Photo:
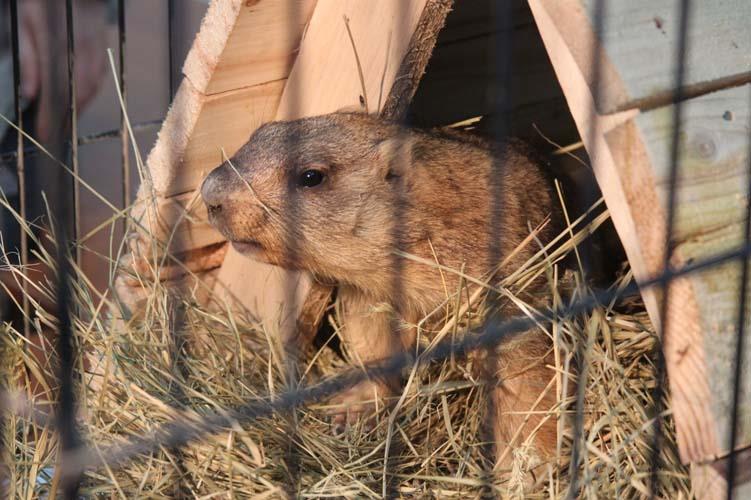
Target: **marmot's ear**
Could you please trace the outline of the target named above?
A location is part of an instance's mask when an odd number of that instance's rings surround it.
[[[378,163],[381,167],[381,173],[384,179],[390,180],[404,176],[410,169],[410,165],[412,161],[412,138],[405,134],[402,136],[399,135],[382,140],[376,144],[376,150],[380,160]]]

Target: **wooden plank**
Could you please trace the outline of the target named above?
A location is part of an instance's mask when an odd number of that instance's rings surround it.
[[[604,114],[635,107],[652,108],[669,103],[675,79],[677,46],[679,38],[679,18],[678,3],[672,0],[633,0],[626,2],[605,2],[604,32],[600,38],[604,50],[601,60],[601,93],[597,109]],[[751,32],[748,28],[748,21],[751,17],[751,1],[704,0],[699,2],[693,2],[688,35],[687,77],[685,83],[685,93],[695,95],[751,81]],[[594,82],[594,71],[591,44],[594,37],[593,0],[544,0],[543,5],[550,14],[590,87]]]
[[[358,0],[328,0],[319,4],[313,14],[297,59],[291,72],[277,114],[277,119],[290,119],[333,112],[345,107],[359,106],[365,110],[362,100],[368,100],[368,112],[378,112],[386,99],[405,55],[420,16],[427,0],[382,0],[377,2]],[[349,19],[349,25],[363,73],[365,95],[359,78],[357,63],[344,18]]]
[[[682,459],[687,462],[704,460],[717,455],[718,439],[713,422],[715,418],[710,390],[707,381],[707,363],[704,349],[697,295],[691,280],[683,278],[674,281],[670,288],[671,305],[668,309],[667,330],[663,330],[660,312],[661,296],[655,288],[641,291],[651,318],[662,334],[663,350],[668,367],[671,406],[675,416],[677,437]],[[605,194],[611,215],[620,214],[616,226],[637,280],[647,280],[663,271],[666,216],[659,198],[648,154],[641,139],[636,123],[632,120],[606,133],[604,147],[608,149],[612,162],[601,167],[614,171],[627,204],[615,203]],[[630,218],[636,233],[629,238],[620,231],[623,217]],[[672,263],[678,267],[686,262],[678,251]]]
[[[677,194],[676,231],[677,250],[686,262],[697,261],[743,246],[743,223],[748,202],[747,195],[751,118],[748,111],[751,107],[751,84],[695,98],[683,104],[682,135],[680,157],[680,177]],[[712,270],[691,276],[690,280],[696,295],[703,345],[707,362],[707,374],[720,456],[727,453],[732,407],[733,376],[740,283],[740,261],[733,261]],[[672,130],[672,106],[641,114],[635,121],[635,126],[644,145],[662,207],[666,210],[669,168],[669,146]],[[738,435],[740,448],[751,446],[751,372],[747,369],[741,383],[742,391]],[[751,343],[746,344],[745,359],[751,364]],[[747,331],[751,326],[751,314],[745,319]]]
[[[183,73],[201,93],[210,95],[287,78],[305,27],[311,16],[317,0],[230,0],[212,2],[203,20],[202,25],[183,66]]]
[[[336,111],[345,107],[360,106],[363,93],[356,60],[345,22],[347,18],[362,69],[369,111],[377,112],[386,100],[402,61],[407,53],[412,36],[427,0],[382,0],[378,2],[365,2],[361,0],[327,0],[316,7],[300,49],[300,53],[290,74],[276,115],[276,119],[293,119]],[[267,327],[280,332],[283,339],[294,335],[296,320],[314,284],[310,274],[287,271],[249,260],[230,248],[219,273],[217,290],[226,300],[239,303],[250,311],[265,311],[260,316]]]
[[[645,279],[660,271],[664,237],[664,220],[659,217],[660,204],[644,148],[639,148],[633,121],[629,121],[637,112],[626,112],[618,115],[598,116],[592,113],[595,103],[585,75],[558,27],[561,20],[553,15],[562,15],[557,9],[547,10],[548,0],[528,0],[533,14],[580,134],[590,155],[592,166],[634,273],[638,279]],[[713,456],[717,451],[717,441],[714,429],[710,395],[706,380],[700,376],[695,385],[677,385],[684,391],[672,390],[671,395],[681,456],[685,461],[698,460]],[[678,354],[682,363],[672,363],[672,367],[685,367],[700,374],[706,371],[698,318],[686,315],[687,329],[680,333],[680,343],[666,331],[664,341],[667,355]],[[676,280],[671,287],[673,297],[687,305],[687,312],[697,314],[698,309],[691,306],[695,294],[689,280]],[[659,297],[654,289],[646,289],[641,292],[648,311],[657,328],[661,330],[659,311]],[[671,381],[684,376],[684,372],[674,369],[669,372]],[[684,324],[671,316],[670,325]]]

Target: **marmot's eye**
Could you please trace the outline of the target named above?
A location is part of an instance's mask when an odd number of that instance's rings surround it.
[[[309,187],[314,187],[322,183],[324,179],[324,173],[318,170],[310,169],[305,171],[300,174],[299,182],[301,186],[311,188]]]

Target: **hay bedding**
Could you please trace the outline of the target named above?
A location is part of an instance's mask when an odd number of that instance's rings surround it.
[[[286,495],[297,469],[301,497],[381,497],[383,489],[384,453],[389,442],[389,483],[401,496],[425,498],[476,497],[482,495],[486,468],[481,431],[487,384],[472,377],[471,360],[451,359],[419,369],[410,380],[394,414],[384,410],[372,432],[355,427],[342,437],[331,436],[324,400],[296,410],[294,431],[288,414],[236,425],[177,450],[164,448],[120,466],[87,472],[81,494],[108,497],[278,498]],[[82,288],[78,290],[79,306],[85,312],[75,325],[82,346],[101,360],[90,386],[81,388],[83,431],[86,441],[101,446],[131,436],[144,436],[161,424],[176,418],[192,419],[254,400],[273,399],[285,386],[280,351],[268,331],[227,313],[205,310],[188,299],[178,301],[161,285],[152,283],[144,315],[117,322],[109,321]],[[589,498],[642,498],[647,492],[650,467],[649,411],[655,379],[650,357],[657,339],[639,297],[630,297],[613,307],[604,304],[587,313],[542,326],[555,340],[559,406],[550,412],[562,427],[559,461],[534,468],[535,485],[523,481],[530,464],[524,445],[512,451],[515,467],[493,485],[502,497],[559,498],[567,494],[571,430],[562,424],[574,408],[573,398],[560,398],[577,379],[573,369],[578,342],[591,347],[586,394],[581,496]],[[26,498],[47,496],[56,487],[54,433],[21,417],[9,417],[5,431],[6,454],[15,454],[10,463],[10,493]],[[556,251],[527,264],[503,284],[517,305],[525,304],[524,284],[533,276],[546,273],[554,301],[565,304],[589,292],[576,276],[560,277],[555,263],[608,217],[602,212],[589,227],[581,228]],[[690,498],[689,476],[677,457],[672,421],[668,411],[658,497]],[[8,327],[3,337],[4,371],[17,385],[27,371],[39,373],[45,369],[24,349],[20,335]],[[312,382],[341,371],[347,365],[331,348],[312,353],[302,367],[303,382]],[[480,322],[483,307],[479,301],[467,311],[450,304],[444,309],[449,334],[458,335]],[[626,271],[614,287],[624,287],[632,278]],[[177,346],[170,331],[177,331],[185,342]],[[429,332],[423,332],[423,348],[429,348]],[[337,328],[336,314],[327,317]]]

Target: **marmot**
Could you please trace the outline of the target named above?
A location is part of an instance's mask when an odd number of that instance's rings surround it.
[[[362,113],[337,113],[291,121],[273,122],[262,125],[229,161],[211,171],[200,189],[212,223],[243,255],[287,268],[311,271],[316,277],[337,283],[343,319],[343,341],[362,362],[374,362],[414,346],[417,322],[446,301],[448,291],[457,291],[459,274],[444,272],[447,267],[480,279],[511,253],[539,225],[556,213],[552,185],[540,166],[520,144],[492,145],[472,136],[448,130],[425,131],[415,130]],[[556,403],[555,385],[535,404],[553,376],[551,344],[543,332],[534,329],[497,348],[495,372],[500,381],[494,393],[494,435],[499,455],[516,435],[516,444],[540,424],[532,445],[541,459],[555,455],[556,418],[540,419]],[[394,395],[396,381],[369,381],[342,395],[350,411],[334,416],[334,425],[340,427],[366,409],[357,401],[373,400],[373,394]],[[505,270],[513,270],[539,250],[539,244],[529,244],[509,260]],[[536,237],[543,241],[550,240],[557,225],[548,223]],[[525,425],[525,413],[534,408]],[[432,262],[445,266],[441,272]]]

